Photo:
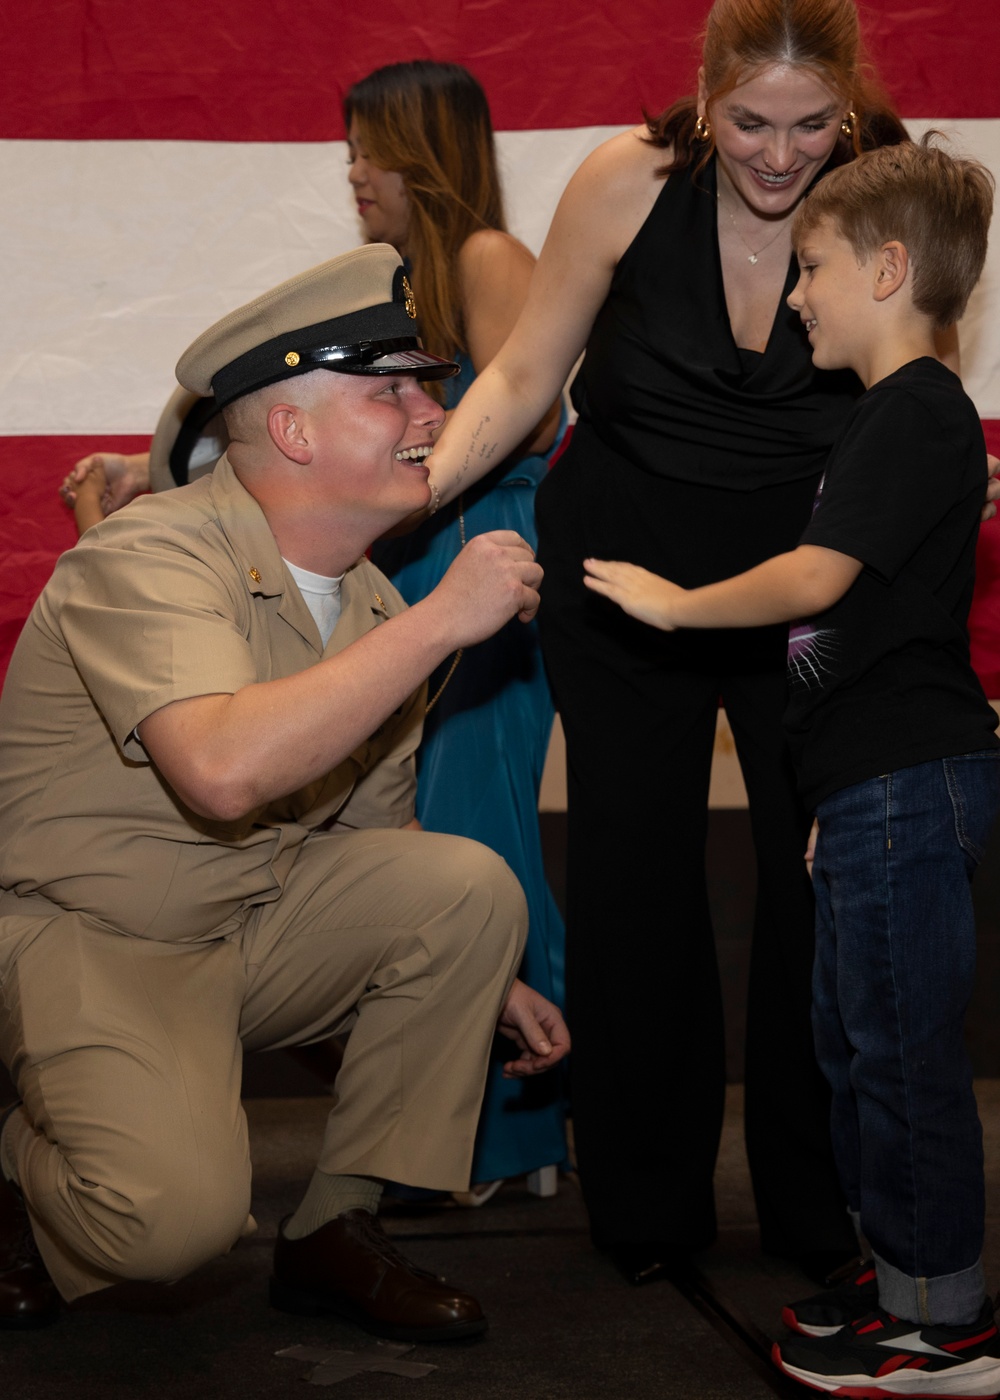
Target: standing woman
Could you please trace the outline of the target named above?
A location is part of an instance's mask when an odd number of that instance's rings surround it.
[[[535,259],[506,231],[489,108],[482,88],[467,70],[454,64],[417,61],[380,68],[349,89],[344,105],[350,156],[349,176],[367,238],[392,243],[408,261],[424,348],[460,361],[462,374],[437,386],[450,411],[505,341],[524,303]],[[563,924],[544,876],[537,811],[538,793],[554,712],[535,625],[514,623],[488,642],[455,656],[429,679],[429,707],[418,759],[417,815],[426,829],[478,839],[504,856],[526,890],[531,927],[522,973],[555,1002],[563,999]],[[468,537],[493,529],[512,528],[534,545],[534,498],[560,423],[560,382],[490,474],[411,534],[375,546],[372,557],[412,604],[434,588]],[[563,1101],[558,1085],[528,1085],[502,1079],[500,1058],[491,1067],[477,1141],[469,1203],[481,1203],[500,1179],[559,1163],[565,1155]]]
[[[576,173],[560,203],[517,328],[455,414],[433,459],[432,478],[444,501],[469,488],[481,453],[503,454],[522,436],[586,348],[573,396],[581,416],[570,447],[538,494],[539,556],[546,572],[540,617],[547,662],[567,737],[569,773],[568,1006],[574,1037],[571,1094],[577,1155],[594,1238],[636,1284],[666,1273],[678,1257],[711,1244],[717,1230],[712,1185],[724,1097],[723,1016],[705,877],[708,784],[718,703],[726,706],[747,785],[758,872],[746,1045],[746,1137],[763,1247],[821,1277],[857,1251],[829,1149],[829,1092],[815,1063],[809,1022],[814,907],[803,861],[809,822],[798,800],[783,737],[786,630],[663,634],[630,619],[582,587],[583,558],[628,558],[691,587],[729,576],[795,544],[808,519],[823,462],[861,385],[852,375],[814,371],[805,332],[784,301],[797,276],[790,244],[791,216],[814,179],[866,147],[906,140],[905,132],[865,70],[854,0],[716,0],[707,21],[696,94],[599,148]]]

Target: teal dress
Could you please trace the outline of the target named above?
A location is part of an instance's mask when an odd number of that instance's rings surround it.
[[[505,858],[525,890],[531,920],[520,975],[527,983],[562,1007],[564,996],[564,925],[544,875],[537,810],[538,793],[555,711],[542,663],[536,625],[513,620],[491,639],[466,651],[425,720],[424,737],[418,753],[417,815],[426,829],[476,839]],[[496,529],[513,529],[535,547],[534,496],[549,467],[547,457],[532,456],[502,463],[494,472],[411,534],[373,546],[372,557],[411,605],[426,596],[439,582],[461,548],[463,524],[465,538]],[[472,1174],[473,1183],[515,1176],[566,1158],[564,1085],[561,1070],[522,1082],[502,1079],[502,1062],[514,1053],[511,1042],[497,1036],[479,1125]],[[446,407],[453,408],[474,379],[472,363],[463,354],[460,374],[446,383]],[[450,657],[429,680],[429,697],[434,697],[451,665]]]

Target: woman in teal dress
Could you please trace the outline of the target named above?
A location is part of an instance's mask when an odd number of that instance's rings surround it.
[[[534,258],[505,228],[488,104],[476,79],[456,65],[419,61],[380,68],[352,88],[344,101],[351,165],[349,176],[368,239],[392,243],[408,259],[424,347],[461,361],[461,376],[442,382],[445,408],[451,409],[500,347],[523,306]],[[537,809],[538,793],[554,715],[535,626],[514,621],[489,641],[447,661],[429,681],[429,708],[418,758],[417,814],[425,829],[474,838],[504,856],[524,887],[530,912],[530,930],[521,975],[560,1005],[563,999],[563,923],[544,876]],[[535,544],[534,499],[560,426],[561,404],[555,403],[525,442],[471,490],[410,533],[375,546],[373,557],[411,604],[434,588],[468,537],[506,527]],[[499,1054],[488,1078],[473,1167],[471,1203],[487,1198],[492,1182],[561,1162],[565,1155],[564,1104],[560,1085],[503,1080]]]

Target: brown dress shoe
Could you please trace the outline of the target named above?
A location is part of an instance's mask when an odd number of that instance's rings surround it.
[[[56,1321],[61,1307],[60,1297],[47,1272],[38,1252],[27,1211],[18,1188],[5,1180],[0,1172],[0,1328],[16,1329],[46,1326]],[[0,1128],[6,1116],[0,1117]]]
[[[376,1218],[364,1209],[352,1209],[299,1240],[291,1240],[279,1229],[270,1288],[270,1304],[283,1311],[309,1316],[333,1314],[348,1319],[376,1336],[407,1342],[443,1342],[478,1335],[486,1330],[487,1322],[477,1301],[408,1262],[395,1248]]]

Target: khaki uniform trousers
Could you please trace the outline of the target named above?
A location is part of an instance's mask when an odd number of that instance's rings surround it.
[[[0,898],[0,1051],[24,1101],[4,1132],[47,1268],[67,1301],[124,1279],[171,1281],[231,1247],[246,1225],[251,1201],[247,1123],[240,1102],[242,1045],[255,1050],[302,1044],[351,1030],[318,1165],[323,1172],[366,1175],[447,1190],[466,1188],[492,1035],[523,950],[527,918],[521,887],[499,856],[472,841],[427,833],[369,830],[307,839],[278,901],[253,908],[240,934],[210,943],[157,942],[128,937],[36,898]]]

